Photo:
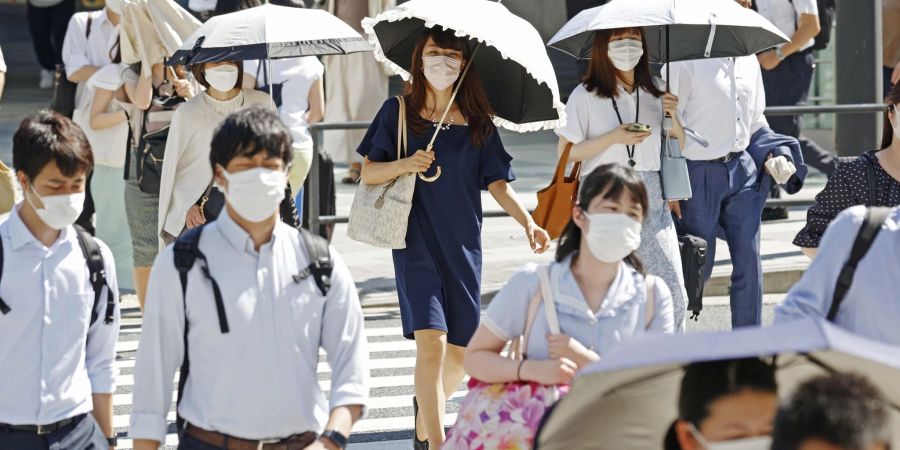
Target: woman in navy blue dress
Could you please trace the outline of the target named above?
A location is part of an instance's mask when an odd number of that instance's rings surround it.
[[[482,217],[481,190],[487,190],[507,212],[523,226],[533,251],[540,253],[548,249],[550,240],[546,232],[535,224],[508,183],[515,179],[510,163],[512,158],[505,150],[491,119],[491,107],[475,71],[468,72],[435,141],[433,153],[423,151],[435,131],[471,51],[464,39],[455,37],[453,31],[430,30],[423,34],[413,54],[412,78],[404,97],[407,109],[409,156],[398,160],[396,152],[399,106],[398,99],[390,99],[384,103],[357,151],[366,158],[361,180],[369,185],[381,184],[404,174],[421,172],[433,177],[437,166],[443,167],[441,176],[431,183],[417,178],[404,250],[394,250],[393,257],[404,335],[407,339],[415,339],[417,350],[414,409],[421,405],[421,414],[416,413],[414,448],[439,448],[444,439],[443,421],[446,397],[452,394],[464,377],[463,360],[465,347],[479,325],[480,311],[480,280],[482,265],[481,232]]]

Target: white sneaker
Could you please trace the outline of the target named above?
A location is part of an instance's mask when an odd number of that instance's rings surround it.
[[[40,75],[39,89],[49,89],[53,87],[55,79],[55,72],[50,70],[42,69]]]

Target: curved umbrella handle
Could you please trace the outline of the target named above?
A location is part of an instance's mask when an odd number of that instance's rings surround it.
[[[441,166],[437,166],[435,175],[429,177],[424,175],[424,172],[419,172],[418,177],[422,180],[430,183],[436,181],[441,175],[442,171]],[[427,152],[433,152],[433,147],[430,143],[425,150]]]

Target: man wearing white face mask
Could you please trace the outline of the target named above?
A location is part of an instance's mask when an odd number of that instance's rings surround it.
[[[0,228],[0,354],[4,355],[0,375],[5,387],[0,390],[0,449],[32,450],[63,449],[79,450],[112,448],[116,446],[112,422],[112,394],[115,390],[115,348],[119,327],[117,288],[113,258],[106,245],[72,226],[81,211],[87,174],[93,165],[91,150],[83,133],[74,123],[56,113],[44,111],[23,120],[13,139],[13,163],[24,197]]]
[[[231,114],[216,131],[209,160],[228,202],[217,221],[190,230],[157,256],[148,290],[142,334],[135,369],[134,403],[129,435],[135,439],[135,450],[157,449],[167,434],[166,418],[171,404],[174,373],[182,366],[177,409],[181,431],[179,450],[200,450],[210,448],[264,448],[309,449],[344,449],[353,424],[363,414],[368,394],[363,318],[354,283],[341,257],[322,239],[290,227],[278,220],[278,208],[283,196],[292,155],[289,131],[273,113],[259,106]],[[330,396],[327,401],[317,382],[316,369],[320,347],[325,350],[332,372]]]

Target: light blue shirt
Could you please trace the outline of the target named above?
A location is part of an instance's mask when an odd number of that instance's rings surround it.
[[[851,286],[840,307],[835,319],[835,323],[860,335],[900,346],[900,208],[895,208],[867,253],[858,266]],[[865,206],[856,206],[843,211],[829,226],[820,244],[818,254],[800,281],[789,291],[783,304],[776,308],[776,323],[807,317],[825,317],[830,309],[838,276],[848,258],[855,239],[864,219],[866,211]]]
[[[616,275],[599,310],[595,314],[590,308],[571,270],[571,256],[560,263],[552,263],[549,276],[556,307],[561,333],[574,338],[586,347],[602,356],[620,342],[648,331],[674,334],[674,310],[671,294],[666,284],[658,278],[654,279],[655,299],[652,321],[647,325],[647,297],[644,277],[628,264],[621,262]],[[513,276],[490,303],[483,321],[486,327],[501,339],[509,341],[523,334],[525,330],[529,305],[540,285],[536,265],[529,265]],[[529,358],[541,360],[548,359],[548,348],[546,336],[549,330],[542,304],[538,309],[528,341],[527,353]]]
[[[178,411],[187,422],[204,429],[251,440],[282,438],[306,431],[322,432],[330,411],[339,406],[367,404],[368,360],[363,324],[364,320],[354,282],[347,267],[335,250],[331,250],[334,267],[327,297],[323,297],[310,276],[295,283],[294,277],[310,264],[298,232],[281,222],[276,225],[272,240],[255,251],[251,237],[224,212],[217,221],[205,227],[198,246],[209,261],[209,270],[221,289],[230,332],[221,334],[212,287],[201,271],[199,259],[188,276],[187,311],[190,372]],[[171,404],[175,372],[181,365],[184,352],[185,309],[178,272],[174,265],[173,246],[168,247],[158,255],[153,267],[145,305],[143,329],[136,361],[130,437],[164,442],[167,431],[167,417]],[[327,401],[316,377],[320,347],[325,350],[332,373]]]
[[[62,230],[58,239],[48,248],[35,238],[17,213],[20,205],[12,210],[7,220],[0,225],[0,236],[3,246],[3,272],[0,284],[0,295],[12,310],[0,319],[0,423],[18,425],[45,425],[92,411],[92,394],[109,394],[115,391],[115,348],[119,327],[119,312],[117,306],[112,324],[104,324],[106,293],[102,293],[97,320],[89,327],[94,298],[89,273],[75,230],[71,226]],[[107,246],[98,240],[109,286],[118,300],[118,294],[113,257]]]

